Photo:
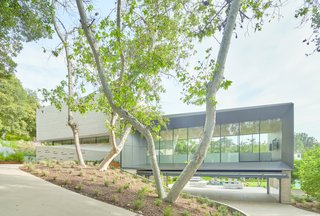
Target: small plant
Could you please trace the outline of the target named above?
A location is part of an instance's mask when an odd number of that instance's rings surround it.
[[[78,175],[78,176],[83,177],[84,175],[84,173],[81,169]]]
[[[75,186],[75,188],[76,190],[81,191],[83,188],[84,187],[82,183],[81,183]]]
[[[100,190],[96,189],[94,191],[94,196],[98,196],[99,195],[99,191]]]
[[[207,204],[209,207],[216,207],[216,203],[214,201],[210,200],[209,201]]]
[[[41,176],[43,176],[47,177],[49,174],[49,172],[44,170],[41,172]]]
[[[114,184],[116,183],[116,179],[114,178],[112,181],[113,185]]]
[[[117,190],[118,193],[122,193],[123,189],[124,188],[120,186]]]
[[[227,215],[228,214],[228,210],[226,206],[222,205],[221,204],[218,208],[218,212],[223,215]]]
[[[72,174],[72,170],[68,170],[70,171],[67,173]]]
[[[173,215],[171,206],[167,206],[164,211],[164,216],[172,216]]]
[[[115,203],[117,203],[119,200],[117,195],[112,195],[111,197],[111,201]]]
[[[93,183],[96,179],[93,175],[90,179],[90,181],[93,181]]]
[[[186,210],[180,214],[183,216],[190,216],[191,214]]]
[[[182,192],[181,197],[185,199],[190,199],[192,196],[188,193],[183,193]]]
[[[52,180],[56,180],[57,179],[57,175],[54,175],[52,178]]]
[[[104,186],[107,187],[109,187],[109,181],[107,180],[104,181]]]
[[[141,188],[138,192],[138,195],[139,199],[143,199],[145,196],[146,192],[148,192],[148,188],[146,187]]]
[[[129,183],[126,183],[123,188],[126,190],[129,189],[130,185]]]
[[[135,179],[139,178],[138,177],[137,174],[134,174],[133,177]]]
[[[69,179],[65,179],[63,182],[63,185],[67,185],[70,184],[70,180]]]
[[[144,204],[142,199],[138,199],[134,201],[133,206],[135,210],[139,210],[143,207],[143,203]]]
[[[232,214],[232,216],[242,216],[243,214],[237,211],[233,211]]]
[[[156,199],[154,202],[154,203],[156,206],[160,206],[162,204],[162,200],[160,199]]]
[[[200,204],[204,204],[207,203],[208,199],[203,197],[196,197],[196,201]]]

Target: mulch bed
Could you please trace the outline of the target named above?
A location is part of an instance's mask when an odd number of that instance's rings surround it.
[[[118,168],[113,168],[109,169],[105,172],[99,172],[95,166],[89,166],[86,168],[82,168],[75,164],[70,162],[61,164],[54,162],[44,162],[37,164],[27,164],[20,168],[23,170],[39,177],[47,181],[92,198],[121,207],[145,216],[166,215],[193,215],[197,216],[224,215],[242,215],[237,212],[229,211],[226,207],[204,198],[197,198],[185,195],[179,198],[176,203],[171,205],[158,199],[155,190],[154,184],[150,181],[137,175],[126,172]],[[171,212],[171,214],[165,214]]]

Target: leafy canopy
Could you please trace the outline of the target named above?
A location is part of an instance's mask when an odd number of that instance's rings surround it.
[[[14,74],[9,74],[0,70],[0,129],[1,135],[6,134],[10,137],[10,135],[17,138],[22,138],[27,139],[35,136],[36,112],[37,106],[38,108],[38,103],[36,95],[33,91],[24,89],[19,81]]]
[[[50,17],[50,0],[1,0],[0,5],[0,70],[4,71],[13,72],[16,66],[16,64],[12,58],[17,56],[17,54],[21,51],[23,42],[27,42],[37,40],[41,38],[47,37],[51,36],[52,31],[50,25],[51,22]]]
[[[299,172],[299,174],[301,182],[302,190],[303,190],[308,194],[320,200],[320,156],[319,158],[320,152],[320,146],[317,146],[305,152],[300,163]]]

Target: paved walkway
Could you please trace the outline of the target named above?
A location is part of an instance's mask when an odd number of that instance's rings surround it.
[[[205,196],[209,198],[220,202],[225,203],[242,211],[246,213],[250,216],[319,216],[319,214],[303,210],[287,204],[280,204],[277,199],[270,195],[266,195],[266,189],[262,188],[250,188],[250,187],[242,189],[223,189],[222,186],[209,186],[209,185],[204,188],[185,187],[184,191],[192,194],[197,195]]]
[[[18,165],[0,165],[0,215],[9,216],[87,216],[91,215],[96,216],[134,216],[136,214],[127,210],[108,204],[90,198],[65,189],[45,181],[32,175],[19,170]]]

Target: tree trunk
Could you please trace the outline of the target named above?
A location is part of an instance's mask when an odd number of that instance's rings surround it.
[[[165,200],[169,202],[174,203],[178,199],[179,195],[187,183],[190,179],[195,173],[202,163],[205,157],[213,135],[215,125],[216,115],[215,98],[218,90],[223,79],[223,76],[226,59],[230,44],[233,30],[235,25],[237,15],[240,8],[240,0],[232,0],[230,10],[228,16],[227,21],[219,51],[217,61],[217,69],[213,74],[213,78],[208,84],[207,88],[206,103],[206,118],[205,122],[204,133],[199,146],[197,150],[189,164],[185,167],[183,171],[180,175],[178,179],[172,187],[168,195]]]
[[[55,14],[56,13],[52,13],[52,18],[55,30],[64,47],[67,64],[68,76],[68,105],[67,103],[68,109],[68,124],[70,127],[72,131],[74,139],[77,157],[78,157],[79,164],[84,167],[86,167],[83,157],[80,144],[79,137],[79,128],[78,124],[74,121],[73,117],[73,113],[72,113],[70,108],[71,104],[70,105],[71,98],[73,95],[73,68],[69,55],[68,34],[69,33],[65,32],[64,37],[57,23]],[[52,4],[54,11],[55,12],[56,8],[55,9],[56,1],[57,0],[52,0]]]
[[[79,161],[79,164],[84,167],[86,167],[86,166],[82,153],[80,144],[79,139],[79,134],[78,129],[76,124],[75,124],[71,126],[71,124],[68,125],[71,127],[73,133],[75,144],[76,153]]]
[[[150,155],[153,174],[155,178],[158,195],[161,199],[165,197],[165,192],[162,184],[162,180],[160,177],[160,172],[157,161],[156,159],[155,161],[153,155],[155,155],[155,148],[152,135],[148,129],[133,116],[125,110],[115,105],[113,99],[113,95],[109,85],[107,81],[106,82],[105,72],[100,55],[99,49],[91,30],[89,28],[87,16],[85,12],[84,6],[82,0],[76,0],[77,6],[80,16],[80,21],[85,34],[92,51],[94,57],[98,72],[99,78],[100,79],[104,94],[105,94],[112,109],[116,113],[127,121],[143,135],[147,138],[148,148]]]
[[[114,128],[116,120],[114,114],[111,120],[111,125],[110,140],[112,145],[112,149],[111,150],[100,164],[98,169],[101,171],[106,171],[111,163],[115,157],[117,157],[122,150],[129,135],[131,131],[131,125],[126,126],[124,133],[118,145],[117,144],[116,136],[115,133]]]

